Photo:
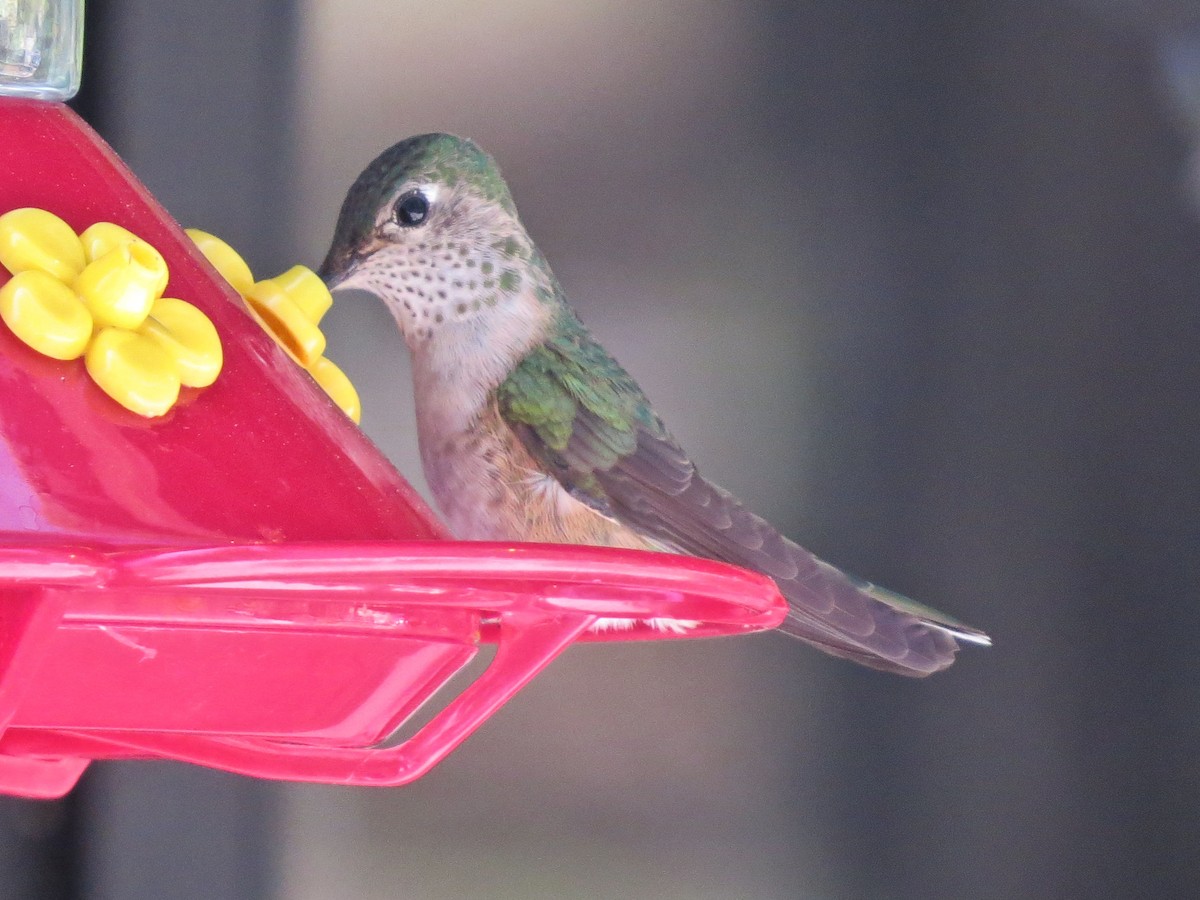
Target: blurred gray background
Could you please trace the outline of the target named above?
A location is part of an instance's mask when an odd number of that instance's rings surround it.
[[[637,377],[701,467],[830,561],[943,608],[993,633],[995,649],[964,653],[950,672],[918,683],[860,670],[777,636],[572,649],[430,776],[407,788],[377,791],[267,784],[178,765],[100,765],[60,804],[0,801],[0,897],[75,898],[959,898],[1192,897],[1200,877],[1200,681],[1193,662],[1200,629],[1200,237],[1200,11],[1184,1],[990,2],[506,1],[286,0],[97,0],[89,5],[88,67],[79,106],[181,222],[223,235],[264,275],[322,259],[344,190],[375,153],[410,133],[445,129],[475,138],[501,161],[523,216],[587,323]],[[363,391],[365,429],[416,485],[420,481],[403,343],[382,307],[365,295],[345,294],[325,321],[330,350]]]

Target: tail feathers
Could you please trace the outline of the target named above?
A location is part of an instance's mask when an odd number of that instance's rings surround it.
[[[634,529],[653,546],[720,560],[758,571],[774,579],[791,607],[781,629],[830,653],[881,670],[920,678],[951,665],[960,640],[988,644],[986,635],[898,595],[846,575],[795,544],[724,489],[701,477],[680,447],[659,425],[639,431],[637,452],[620,457],[611,468],[595,468],[589,473],[604,491],[606,508],[617,521]],[[577,418],[572,441],[585,440]]]
[[[946,668],[954,662],[959,640],[987,646],[992,643],[986,634],[894,592],[846,574],[814,557],[810,557],[815,565],[807,569],[804,577],[776,581],[792,609],[779,630],[818,646],[830,654],[880,670],[912,677],[923,677]]]
[[[980,646],[992,646],[992,639],[982,631],[959,621],[931,607],[927,606],[895,592],[847,574],[846,577],[861,590],[880,602],[897,610],[910,615],[929,627],[943,631],[957,640]]]

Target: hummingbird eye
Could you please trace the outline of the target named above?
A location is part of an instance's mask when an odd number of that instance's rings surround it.
[[[394,206],[394,219],[400,225],[406,227],[412,227],[420,225],[426,220],[429,210],[429,201],[423,193],[414,190],[406,193],[397,200]]]

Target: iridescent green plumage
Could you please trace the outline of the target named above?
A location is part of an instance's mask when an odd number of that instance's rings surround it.
[[[521,434],[525,447],[577,497],[582,493],[593,507],[608,508],[608,499],[594,473],[610,470],[623,458],[636,453],[638,427],[661,425],[635,381],[590,335],[568,307],[561,304],[545,340],[518,363],[495,392],[502,417]]]

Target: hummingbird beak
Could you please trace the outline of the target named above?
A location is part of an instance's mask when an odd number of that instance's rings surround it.
[[[325,283],[329,290],[335,290],[349,278],[354,272],[359,259],[352,251],[332,248],[318,271],[318,275]]]

